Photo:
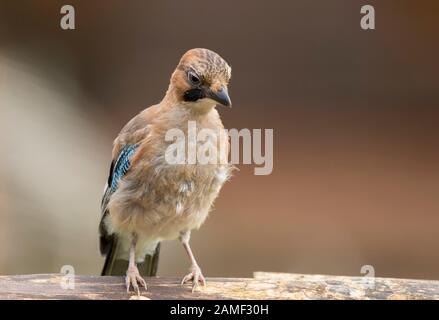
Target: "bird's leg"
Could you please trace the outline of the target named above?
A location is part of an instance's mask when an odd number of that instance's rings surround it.
[[[138,284],[139,283],[147,289],[147,286],[145,281],[141,276],[137,267],[135,260],[135,252],[137,240],[137,236],[133,235],[131,242],[129,257],[129,263],[125,278],[126,282],[127,293],[129,293],[131,284],[133,288],[137,293],[137,295],[140,295],[140,292]]]
[[[190,273],[185,276],[180,284],[183,284],[191,280],[193,284],[192,289],[192,293],[198,286],[200,282],[204,286],[206,282],[204,277],[199,266],[198,265],[196,260],[193,254],[189,243],[190,237],[190,231],[185,231],[187,232],[182,232],[180,236],[180,240],[188,255],[191,263],[190,269]]]

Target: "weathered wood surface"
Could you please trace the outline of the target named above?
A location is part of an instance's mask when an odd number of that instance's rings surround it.
[[[355,277],[289,274],[256,272],[253,278],[207,278],[207,286],[192,293],[189,285],[180,286],[180,279],[174,278],[147,278],[148,291],[141,290],[141,299],[267,299],[439,299],[439,281],[380,278],[368,279],[361,277]],[[0,276],[0,299],[139,299],[134,293],[126,294],[123,277],[75,276],[75,289],[64,289],[60,286],[63,281],[63,274],[40,274],[32,275]]]

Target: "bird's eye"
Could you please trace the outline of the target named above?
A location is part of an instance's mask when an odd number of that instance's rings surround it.
[[[200,84],[201,81],[199,77],[195,73],[191,72],[189,74],[189,80],[190,80],[192,84],[196,85]]]

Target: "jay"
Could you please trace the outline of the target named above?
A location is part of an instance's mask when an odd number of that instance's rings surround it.
[[[205,279],[191,249],[189,242],[191,230],[199,228],[205,220],[223,184],[230,176],[233,167],[226,161],[218,161],[205,164],[187,162],[173,164],[166,160],[166,151],[173,142],[166,138],[166,134],[169,130],[178,129],[187,134],[189,123],[196,123],[196,130],[209,129],[217,134],[206,137],[217,148],[219,155],[227,160],[229,151],[229,140],[215,105],[232,106],[227,89],[231,74],[231,67],[216,53],[207,49],[191,49],[183,55],[171,77],[168,89],[161,102],[142,111],[125,125],[115,140],[112,153],[112,162],[101,205],[101,221],[99,227],[101,253],[106,257],[102,275],[125,275],[127,293],[131,286],[139,295],[139,285],[146,287],[146,283],[143,277],[156,275],[160,242],[179,238],[191,262],[190,273],[183,278],[182,284],[192,281],[192,290],[205,283]],[[186,135],[185,142],[199,144],[199,141],[191,141]]]

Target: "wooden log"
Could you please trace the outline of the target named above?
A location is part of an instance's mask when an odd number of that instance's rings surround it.
[[[362,277],[352,277],[336,276],[289,274],[256,272],[253,278],[207,278],[207,285],[192,293],[190,285],[180,286],[180,278],[164,277],[147,278],[148,291],[142,290],[140,299],[269,299],[439,299],[439,281],[380,278],[374,278],[373,282],[367,281]],[[63,274],[36,274],[30,275],[0,276],[0,299],[139,299],[138,295],[126,293],[123,277],[79,276],[74,276],[74,289],[63,289],[62,284],[66,282]]]
[[[260,280],[267,279],[271,281],[277,281],[287,287],[283,291],[289,291],[289,298],[296,299],[331,299],[344,300],[348,299],[363,300],[417,300],[422,299],[435,300],[439,300],[439,281],[431,280],[420,280],[376,277],[372,278],[322,275],[311,275],[297,274],[277,273],[255,272],[254,275],[255,279]]]

